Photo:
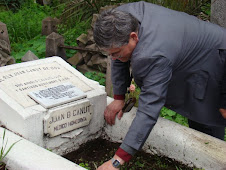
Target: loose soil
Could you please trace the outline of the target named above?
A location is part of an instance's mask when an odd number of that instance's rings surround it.
[[[94,170],[103,163],[108,160],[111,159],[115,152],[118,148],[120,145],[120,143],[115,143],[102,139],[98,139],[91,141],[84,144],[77,150],[73,152],[67,154],[63,156],[65,158],[81,166],[90,170]],[[188,168],[188,167],[178,162],[168,158],[155,155],[151,155],[146,153],[142,151],[140,151],[135,155],[131,161],[120,168],[120,170],[192,170],[192,168]]]
[[[0,170],[7,170],[5,166],[7,165],[4,164],[2,165],[0,165]]]

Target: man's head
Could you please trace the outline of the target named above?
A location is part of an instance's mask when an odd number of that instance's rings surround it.
[[[98,18],[95,24],[94,31],[94,39],[97,45],[111,55],[113,59],[118,59],[123,62],[124,62],[128,61],[131,56],[132,53],[138,42],[138,20],[128,13],[112,9],[102,12],[101,14]]]

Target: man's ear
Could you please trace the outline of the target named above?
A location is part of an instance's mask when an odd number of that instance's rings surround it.
[[[139,41],[138,34],[137,32],[131,32],[130,35],[131,40],[132,39],[137,43]]]

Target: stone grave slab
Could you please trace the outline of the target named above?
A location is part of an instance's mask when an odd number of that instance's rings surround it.
[[[54,152],[60,154],[64,154],[74,149],[79,147],[80,144],[100,136],[104,121],[103,113],[107,104],[106,97],[105,88],[98,83],[85,77],[84,75],[71,66],[59,57],[49,57],[51,58],[42,59],[1,67],[0,68],[0,125],[3,125],[10,130],[18,134],[40,146],[51,149]]]

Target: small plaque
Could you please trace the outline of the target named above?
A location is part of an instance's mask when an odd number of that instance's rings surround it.
[[[91,105],[89,100],[87,99],[84,99],[80,100],[76,103],[70,106],[64,108],[58,107],[60,108],[54,108],[49,110],[48,113],[44,119],[44,133],[49,135],[47,136],[52,137],[74,130],[78,128],[83,127],[88,125],[92,117],[93,111],[93,105]]]
[[[64,83],[56,86],[45,88],[47,89],[40,90],[33,92],[28,93],[29,96],[44,107],[46,108],[50,108],[59,105],[84,98],[86,98],[87,95],[82,91],[70,83]]]

